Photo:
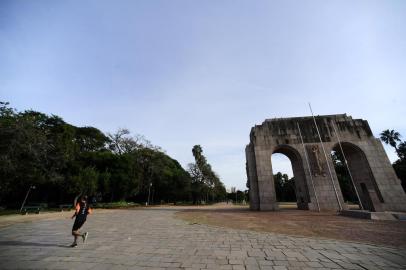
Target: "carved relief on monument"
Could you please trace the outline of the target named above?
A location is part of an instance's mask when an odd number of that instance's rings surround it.
[[[315,145],[308,145],[306,146],[306,150],[308,155],[312,173],[312,175],[316,177],[319,176],[326,176],[325,163],[326,162],[323,162],[322,156],[319,145],[313,144]]]

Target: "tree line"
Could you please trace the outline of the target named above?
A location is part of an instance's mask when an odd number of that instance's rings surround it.
[[[397,159],[392,165],[398,177],[401,181],[401,185],[406,193],[406,141],[401,142],[403,141],[400,139],[402,137],[400,133],[394,130],[390,130],[388,129],[383,131],[380,135],[380,139],[385,143],[393,147],[398,157],[398,161]]]
[[[193,203],[195,204],[202,201],[222,201],[226,200],[227,194],[224,184],[220,180],[217,174],[212,170],[211,165],[207,162],[206,158],[203,154],[202,146],[198,145],[195,145],[192,150],[193,155],[195,159],[195,163],[188,163],[188,171],[192,179],[192,193]]]
[[[192,148],[196,163],[189,164],[187,171],[174,159],[169,156],[159,147],[153,145],[141,135],[133,135],[126,129],[119,129],[115,134],[105,133],[92,126],[78,127],[67,123],[59,116],[46,114],[32,110],[18,111],[5,102],[0,102],[0,206],[16,207],[20,204],[30,186],[37,187],[30,195],[31,201],[53,204],[72,202],[72,198],[80,194],[87,194],[95,200],[103,202],[128,201],[143,203],[147,201],[150,195],[150,202],[210,202],[218,200],[226,196],[224,185],[212,170],[202,153],[202,148],[198,145]]]
[[[276,198],[278,202],[296,202],[295,180],[294,177],[290,178],[287,174],[283,174],[280,172],[275,173],[273,176],[275,188]]]

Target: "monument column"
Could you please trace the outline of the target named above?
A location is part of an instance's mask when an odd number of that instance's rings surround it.
[[[272,165],[271,160],[272,152],[269,147],[261,146],[255,146],[254,148],[256,160],[257,170],[258,187],[259,201],[260,210],[278,210],[278,204],[276,198],[275,188],[273,176]]]

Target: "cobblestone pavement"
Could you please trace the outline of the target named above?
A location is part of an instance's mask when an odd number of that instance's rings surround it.
[[[290,269],[406,269],[406,250],[340,241],[296,237],[265,233],[229,229],[196,224],[192,225],[173,217],[176,210],[159,208],[142,210],[119,210],[90,216],[83,229],[89,231],[88,243],[81,243],[75,248],[68,247],[72,240],[70,232],[73,221],[69,219],[47,220],[18,224],[0,229],[0,269],[146,269],[150,270],[155,269],[273,269],[277,270]]]

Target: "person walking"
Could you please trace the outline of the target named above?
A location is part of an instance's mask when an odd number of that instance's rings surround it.
[[[78,237],[82,237],[83,243],[85,243],[87,239],[88,235],[88,231],[82,234],[78,231],[83,225],[86,221],[87,215],[92,213],[92,209],[89,206],[87,200],[87,196],[81,196],[80,200],[77,203],[75,207],[75,212],[72,218],[76,217],[75,221],[72,228],[72,234],[74,237],[74,242],[69,246],[74,247],[78,246],[77,245],[77,241]]]

